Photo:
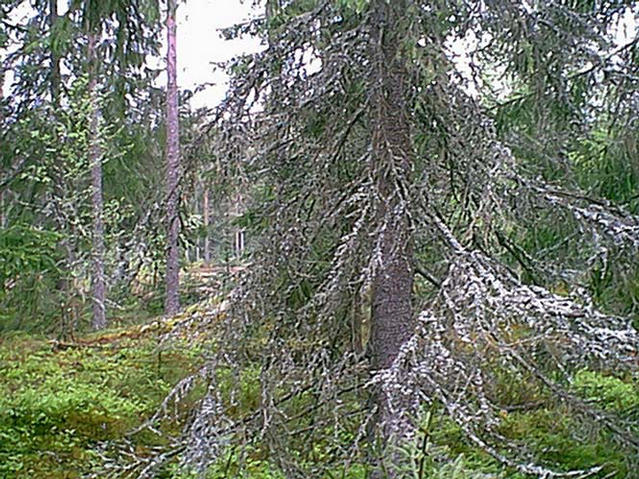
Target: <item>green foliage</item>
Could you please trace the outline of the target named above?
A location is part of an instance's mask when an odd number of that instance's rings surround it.
[[[639,167],[633,157],[637,147],[637,139],[632,132],[621,131],[617,132],[613,129],[606,129],[602,127],[593,131],[589,136],[580,142],[575,150],[568,155],[574,166],[579,186],[586,191],[615,203],[629,206],[634,214],[639,210],[639,198],[637,194],[639,190]]]
[[[161,13],[157,1],[129,2],[110,1],[90,2],[73,0],[55,20],[50,15],[56,2],[38,2],[25,10],[20,1],[3,2],[2,12],[14,21],[0,24],[0,43],[7,43],[3,58],[3,70],[14,72],[11,81],[4,86],[11,91],[2,98],[4,105],[2,140],[0,144],[0,183],[4,183],[2,194],[2,225],[28,224],[43,230],[55,230],[65,235],[60,247],[64,255],[62,267],[65,285],[61,288],[49,287],[57,281],[48,270],[39,280],[12,289],[8,297],[16,305],[32,290],[41,297],[36,308],[8,308],[0,303],[0,315],[7,318],[12,328],[38,325],[38,330],[48,330],[59,321],[61,309],[71,298],[81,300],[83,308],[88,294],[90,234],[93,217],[90,206],[88,146],[97,134],[103,155],[103,188],[105,209],[106,271],[108,279],[116,278],[123,284],[109,285],[110,299],[117,303],[131,297],[130,290],[122,292],[122,285],[130,285],[131,272],[147,259],[131,250],[144,242],[141,238],[147,231],[160,229],[148,223],[161,220],[148,217],[149,204],[159,204],[160,189],[156,185],[163,171],[155,166],[162,153],[158,143],[161,90],[150,86],[157,72],[145,64],[146,55],[158,55]],[[98,31],[97,52],[102,61],[96,71],[100,123],[99,132],[90,132],[91,96],[88,91],[86,52],[87,27]],[[51,70],[54,62],[61,64],[62,76]],[[61,298],[62,288],[67,297]]]
[[[58,267],[60,256],[57,244],[63,236],[55,232],[40,229],[21,223],[17,223],[5,229],[0,229],[0,331],[20,327],[32,327],[41,322],[42,315],[46,316],[57,304],[55,292],[55,283],[61,273]],[[24,324],[22,319],[29,320],[31,324]]]
[[[522,476],[516,473],[505,477],[504,471],[498,473],[496,465],[489,465],[487,461],[479,462],[470,457],[470,458],[463,454],[459,454],[458,456],[450,461],[432,468],[429,472],[429,478],[434,479],[493,479],[509,477],[511,479],[520,479]]]
[[[622,207],[636,215],[639,210],[639,168],[634,158],[637,147],[637,139],[636,132],[615,126],[615,121],[610,121],[597,127],[570,152],[568,156],[572,165],[578,186],[589,195],[602,198]],[[617,314],[622,314],[634,319],[635,324],[639,324],[639,269],[633,257],[627,258],[612,249],[610,255],[597,261],[591,266],[587,279],[594,298],[601,305]]]
[[[0,292],[0,328],[46,331],[56,330],[65,318],[67,306],[71,300],[78,303],[79,316],[72,319],[76,326],[81,327],[89,292],[91,234],[93,219],[88,152],[91,136],[89,119],[92,109],[87,76],[78,76],[64,92],[60,107],[54,111],[47,105],[26,112],[10,126],[8,139],[17,146],[11,150],[4,143],[0,149],[0,170],[4,165],[10,171],[15,157],[26,158],[23,166],[10,184],[8,197],[3,203],[3,218],[10,227],[0,233],[0,256],[0,279],[10,277],[12,287]],[[139,301],[132,305],[131,280],[140,264],[150,257],[157,264],[162,254],[161,228],[156,228],[144,207],[152,202],[161,173],[155,166],[159,154],[153,150],[154,142],[149,140],[155,132],[142,129],[141,122],[133,128],[125,128],[126,118],[111,121],[104,114],[98,133],[103,159],[104,216],[106,253],[106,273],[110,280],[110,300],[122,305],[140,307]],[[18,283],[14,272],[4,272],[10,263],[13,269],[22,268],[18,263],[26,260],[31,262],[20,273]],[[59,236],[34,237],[35,231],[54,232]],[[98,101],[102,109],[109,98],[101,94]],[[51,257],[57,268],[41,261]],[[140,170],[157,172],[155,177]],[[41,247],[42,251],[38,259],[36,250]],[[146,223],[140,225],[142,216]]]
[[[15,152],[31,157],[12,185],[14,192],[26,194],[29,199],[22,208],[7,213],[9,227],[0,234],[0,280],[3,284],[8,280],[11,284],[0,297],[2,329],[15,328],[49,330],[64,313],[64,305],[72,299],[61,294],[82,296],[84,292],[72,290],[73,279],[80,279],[73,287],[82,286],[81,272],[78,264],[90,243],[90,227],[93,218],[90,206],[89,168],[88,151],[90,141],[89,120],[92,109],[87,76],[79,76],[71,86],[64,105],[53,114],[48,107],[37,109],[22,117],[14,126],[19,145]],[[112,135],[108,128],[103,128],[97,133],[105,148]]]
[[[0,342],[0,374],[4,380],[0,387],[0,477],[35,478],[80,477],[90,471],[100,473],[102,461],[95,453],[95,446],[102,441],[118,441],[152,414],[175,382],[199,366],[202,355],[201,346],[174,345],[159,351],[153,338],[115,340],[118,333],[113,332],[85,340],[92,345],[52,351],[50,344],[29,336],[15,335]],[[612,440],[608,433],[595,425],[589,429],[574,419],[574,413],[560,403],[546,401],[543,406],[503,414],[499,431],[511,441],[524,443],[542,460],[563,471],[602,464],[610,478],[623,479],[635,465],[631,457]],[[407,454],[406,466],[416,475],[420,469],[424,478],[446,479],[523,478],[520,474],[506,468],[465,440],[459,427],[434,407],[421,431],[429,433],[425,441],[420,435]],[[639,412],[639,386],[631,379],[582,369],[575,376],[571,387],[591,404],[635,422]],[[207,478],[280,479],[286,477],[272,459],[268,449],[258,442],[240,447],[232,440],[227,451],[208,469]],[[233,415],[240,418],[254,411],[261,399],[260,370],[254,367],[236,371],[228,369],[218,371],[217,383],[222,397],[230,400],[231,391],[235,390]],[[301,464],[311,472],[329,459],[335,447],[347,447],[354,439],[357,431],[334,431],[328,426],[310,443],[301,441],[297,451]],[[339,477],[345,479],[365,479],[368,468],[354,458],[353,464],[338,467],[322,477]],[[315,404],[311,394],[301,396],[289,404],[286,415],[295,416]],[[173,461],[157,477],[165,479],[193,479],[196,474],[180,469]],[[499,403],[519,403],[527,393],[504,386],[499,391]],[[138,452],[158,444],[158,436],[139,434],[131,437]],[[194,396],[180,404],[184,414],[198,397]],[[519,378],[514,382],[526,385],[531,379]],[[173,430],[180,425],[167,423],[163,427]],[[306,421],[301,415],[298,426],[303,427]],[[507,384],[509,379],[505,377],[498,382]]]
[[[587,370],[581,370],[575,376],[573,383],[574,388],[591,403],[604,410],[622,413],[633,414],[639,417],[639,383],[613,376]]]
[[[565,471],[603,465],[604,469],[596,477],[624,479],[637,465],[630,455],[619,447],[607,432],[596,425],[590,428],[575,420],[574,413],[564,405],[547,400],[544,405],[509,413],[502,411],[499,432],[514,444],[524,443],[537,458],[557,470]],[[480,449],[466,440],[460,427],[435,408],[428,414],[416,442],[400,450],[406,473],[416,478],[449,479],[525,479],[525,475],[504,466]],[[624,380],[596,372],[584,370],[576,374],[573,384],[574,389],[590,402],[612,411],[636,411],[639,403],[639,388],[629,380]],[[232,445],[208,470],[206,478],[219,479],[230,477],[248,479],[279,479],[286,477],[269,457],[269,452],[257,442],[242,449]],[[300,465],[312,471],[330,458],[331,450],[335,445],[328,438],[339,437],[341,447],[346,447],[353,439],[353,431],[341,431],[336,435],[328,427],[311,446],[312,450],[304,449],[296,450]],[[368,467],[354,459],[353,463],[317,477],[352,479],[368,478]],[[241,374],[242,390],[248,392],[248,397],[259,396],[258,371],[251,370]],[[166,479],[184,479],[194,477],[174,467]],[[236,376],[230,371],[224,371],[219,378],[221,389]],[[245,413],[252,410],[251,402],[241,398],[238,413]],[[509,391],[501,392],[501,400],[521,401],[519,392],[512,390],[514,397],[508,397]],[[308,406],[307,402],[299,400],[290,411],[291,416]]]
[[[57,250],[57,242],[61,239],[61,235],[55,232],[38,229],[28,225],[17,223],[5,229],[0,229],[0,284],[6,285],[7,280],[16,280],[20,276],[31,272],[56,271],[59,254]]]
[[[206,479],[225,479],[231,477],[239,479],[283,479],[287,477],[273,461],[269,460],[264,451],[258,446],[250,446],[239,452],[236,448],[232,447],[215,462],[207,471]],[[327,474],[317,477],[348,479],[366,479],[368,468],[364,465],[355,462],[351,464],[336,468]],[[326,457],[318,456],[316,461],[321,463]],[[171,476],[171,479],[182,479],[183,476]],[[307,465],[312,468],[313,464],[307,461]]]
[[[626,477],[629,470],[628,466],[625,462],[627,452],[620,450],[606,433],[597,429],[590,431],[586,429],[575,420],[573,412],[558,406],[554,408],[543,408],[533,411],[514,414],[509,414],[504,420],[501,430],[518,442],[526,441],[541,457],[546,462],[561,470],[578,469],[585,469],[604,464],[606,474],[619,479]]]
[[[253,451],[248,450],[241,456],[234,451],[230,451],[207,471],[207,479],[223,479],[228,477],[232,477],[240,479],[285,479],[285,476],[267,460],[260,457],[259,451],[253,450]]]
[[[353,12],[359,14],[363,13],[369,5],[369,0],[337,0],[337,6],[344,10],[348,13]]]

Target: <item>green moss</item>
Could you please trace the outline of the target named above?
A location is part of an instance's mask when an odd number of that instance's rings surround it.
[[[177,381],[201,367],[202,345],[172,344],[159,351],[154,337],[124,338],[110,332],[94,339],[91,347],[84,346],[55,351],[46,340],[26,335],[13,335],[0,343],[0,468],[0,478],[78,478],[90,472],[100,473],[102,462],[94,448],[102,441],[118,441],[154,413],[166,394]],[[524,445],[540,461],[558,470],[579,469],[601,464],[609,478],[625,478],[637,466],[627,452],[620,448],[607,431],[595,424],[584,424],[573,411],[560,403],[552,402],[531,378],[503,371],[494,377],[494,394],[500,404],[540,403],[537,409],[502,414],[499,432],[515,444]],[[503,478],[524,479],[521,475],[504,467],[465,439],[462,430],[435,407],[427,428],[430,433],[427,447],[423,450],[420,437],[409,461],[422,461],[424,477],[439,479]],[[632,377],[582,370],[575,375],[570,387],[589,403],[636,424],[639,413],[639,389]],[[346,479],[365,479],[368,469],[357,461],[346,468],[337,465],[327,476],[324,471],[335,450],[352,444],[359,424],[354,417],[352,425],[337,431],[328,426],[312,436],[291,442],[292,453],[297,455],[300,464],[314,477],[338,477]],[[265,446],[254,444],[240,454],[232,448],[209,471],[209,478],[234,477],[249,479],[279,479],[284,477]],[[222,396],[230,399],[233,388],[234,410],[228,411],[239,418],[256,410],[261,399],[260,368],[255,366],[240,370],[222,369],[218,371],[217,385]],[[290,429],[305,428],[309,419],[303,414],[318,401],[310,391],[285,402],[286,412],[292,419]],[[150,452],[154,446],[167,445],[160,438],[147,430],[130,438],[139,454]],[[191,473],[178,470],[176,464],[167,464],[157,477],[167,479],[192,479]],[[184,401],[179,412],[186,414],[207,385],[201,384]],[[178,433],[183,425],[178,418],[160,425],[166,431]],[[354,393],[353,397],[344,397],[356,410],[362,399]]]
[[[594,477],[625,479],[638,467],[636,455],[620,446],[611,433],[600,424],[590,423],[573,410],[561,403],[547,401],[544,405],[532,410],[507,413],[503,411],[498,431],[510,443],[530,452],[538,462],[556,470],[565,471],[602,466],[600,473]],[[460,427],[439,411],[435,416],[431,430],[430,439],[424,463],[428,473],[425,477],[453,479],[458,478],[486,477],[503,478],[525,477],[499,464],[491,457],[466,440]],[[639,396],[637,386],[629,379],[625,380],[601,373],[583,370],[576,374],[573,383],[574,389],[591,404],[620,415],[631,424],[639,409]],[[502,453],[509,454],[505,441]],[[513,399],[518,399],[519,395],[515,394]]]
[[[98,463],[93,450],[100,441],[121,439],[152,414],[175,382],[197,368],[199,355],[188,348],[176,349],[158,355],[154,339],[125,340],[88,347],[76,347],[56,352],[46,341],[20,335],[3,341],[0,347],[0,374],[3,378],[0,388],[0,477],[31,478],[67,478],[80,477]],[[147,435],[139,435],[133,440],[139,442],[140,447],[150,446],[158,439]]]
[[[573,382],[573,387],[592,404],[609,411],[615,411],[621,413],[630,413],[632,412],[639,413],[639,383],[633,382],[629,379],[624,380],[618,377],[597,372],[585,370],[581,370],[576,375]]]

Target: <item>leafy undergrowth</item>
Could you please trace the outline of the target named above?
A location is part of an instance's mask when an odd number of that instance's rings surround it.
[[[25,335],[13,335],[0,341],[0,478],[78,478],[91,473],[100,477],[119,477],[105,471],[101,474],[102,458],[94,451],[105,441],[115,443],[127,438],[140,455],[163,443],[153,434],[128,434],[155,412],[170,389],[181,379],[198,370],[202,363],[204,345],[175,342],[158,347],[159,333],[172,325],[157,322],[77,339],[70,343],[60,343]],[[519,404],[521,391],[535,399],[529,409],[503,412],[499,432],[525,447],[536,457],[560,470],[587,468],[599,464],[604,468],[598,476],[617,479],[632,478],[639,461],[616,443],[609,432],[595,423],[586,428],[562,402],[550,401],[521,384],[516,387],[503,377],[499,396],[502,403]],[[459,428],[443,417],[435,407],[430,413],[427,439],[406,450],[406,468],[418,479],[524,478],[466,442]],[[625,419],[636,436],[639,423],[639,386],[635,378],[584,370],[575,375],[571,388],[591,405]],[[232,446],[224,457],[210,468],[207,478],[281,479],[285,477],[257,443],[240,451]],[[220,386],[239,380],[241,386],[235,414],[240,417],[255,410],[260,400],[259,369],[247,369],[238,377],[221,370]],[[329,457],[334,440],[323,444],[320,438],[310,451],[299,451],[301,463],[307,462],[308,471],[314,470],[313,463]],[[331,476],[347,479],[366,479],[368,469],[354,460],[353,464],[336,469]],[[160,474],[163,479],[186,479],[194,476],[177,469],[176,464],[168,464]],[[326,431],[326,437],[334,437],[337,432],[346,447],[353,438],[353,431]],[[182,424],[163,424],[164,432],[177,433]],[[309,405],[300,397],[297,406],[301,411]],[[194,402],[185,401],[182,406],[186,411]]]

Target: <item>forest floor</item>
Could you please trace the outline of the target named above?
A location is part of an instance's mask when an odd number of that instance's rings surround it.
[[[211,313],[215,305],[195,305],[176,318],[150,320],[144,323],[61,341],[17,332],[0,337],[0,478],[51,479],[91,477],[119,478],[132,477],[104,469],[112,445],[126,445],[140,457],[150,456],[156,448],[165,445],[165,440],[148,430],[132,433],[157,411],[166,395],[179,380],[198,371],[204,361],[207,339],[194,339],[187,331],[192,318]],[[565,470],[603,464],[604,468],[598,478],[637,479],[636,461],[615,443],[607,432],[595,425],[586,430],[577,425],[572,411],[559,401],[552,402],[540,397],[519,410],[504,411],[501,432],[510,437],[534,445],[545,461]],[[521,478],[464,441],[460,428],[439,416],[423,452],[425,477],[440,479],[494,478]],[[639,424],[639,380],[607,371],[583,371],[575,376],[572,387],[592,404]],[[284,477],[264,461],[253,465],[252,472],[233,475],[212,470],[209,478],[238,477],[249,479],[277,479]],[[188,411],[198,399],[198,391],[180,403],[183,410],[174,423],[164,424],[164,432],[178,435]],[[502,394],[514,396],[523,395],[526,387],[520,379],[510,378],[501,382]],[[255,400],[245,402],[253,407],[260,402],[259,382],[254,381],[249,389]],[[157,477],[175,479],[187,477],[168,468]],[[365,479],[364,469],[352,469],[348,479]],[[182,326],[185,333],[166,336],[169,331],[179,331]]]
[[[131,440],[143,455],[143,448],[155,446],[158,439],[146,436],[129,437],[129,433],[154,413],[166,395],[178,380],[196,371],[203,361],[199,345],[185,343],[179,339],[162,343],[162,334],[173,326],[172,322],[156,320],[145,324],[77,337],[65,342],[19,333],[4,336],[0,342],[0,478],[79,478],[101,467],[103,461],[96,451],[99,444],[111,441]],[[116,477],[106,473],[96,477]]]

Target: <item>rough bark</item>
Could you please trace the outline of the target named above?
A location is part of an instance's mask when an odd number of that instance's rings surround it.
[[[105,247],[104,238],[102,178],[102,151],[100,143],[98,94],[97,87],[97,35],[91,32],[88,36],[89,84],[89,92],[91,104],[90,121],[90,131],[89,160],[91,167],[93,222],[92,249],[92,260],[93,264],[92,279],[92,298],[93,308],[92,326],[94,330],[100,330],[107,326],[105,302],[106,296],[106,288],[104,266]]]
[[[370,345],[373,371],[389,368],[397,356],[401,346],[410,336],[413,330],[412,294],[413,280],[413,268],[412,263],[413,245],[405,187],[411,173],[413,154],[406,100],[409,79],[402,47],[404,36],[402,24],[407,2],[403,0],[392,1],[375,0],[372,5],[371,42],[371,59],[373,66],[370,86],[372,106],[372,170],[375,176],[378,196],[378,218],[380,225],[380,237],[378,247],[380,256],[372,286],[372,308]],[[389,441],[406,432],[402,419],[389,409],[386,394],[381,388],[376,394],[378,413],[377,418],[383,440]],[[387,469],[382,476],[396,477],[391,470]]]
[[[0,63],[0,128],[4,129],[4,120],[3,97],[4,77],[5,73],[4,68]],[[0,228],[6,228],[7,218],[5,212],[5,190],[0,184]]]
[[[176,0],[169,0],[167,16],[167,74],[168,78],[167,93],[167,142],[166,147],[167,169],[167,247],[166,270],[166,294],[165,311],[168,316],[178,313],[180,307],[179,296],[179,252],[178,248],[179,224],[178,206],[179,198],[178,190],[179,166],[179,135],[178,112],[177,70],[176,59]]]
[[[0,62],[0,126],[3,126],[4,120],[4,111],[3,104],[4,96],[4,92],[5,72],[4,67]]]

